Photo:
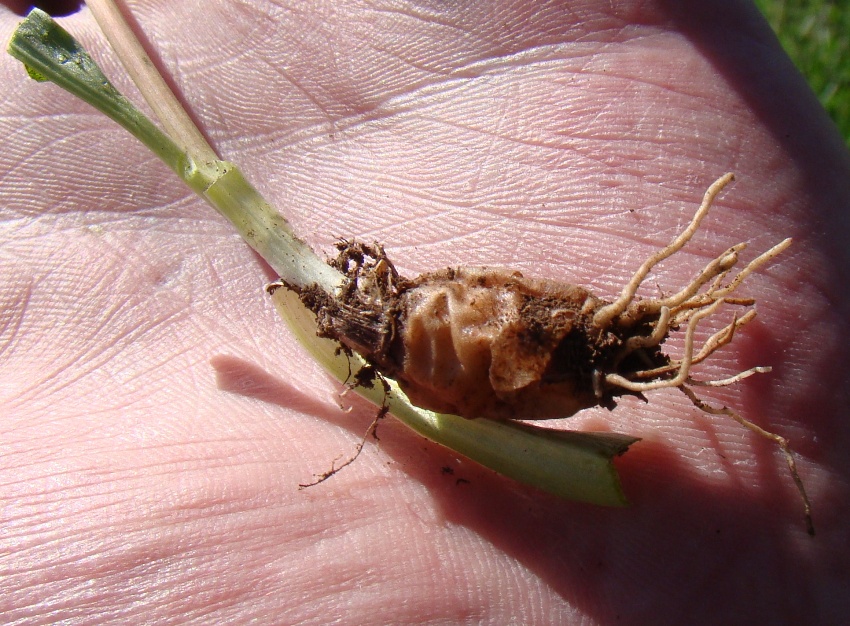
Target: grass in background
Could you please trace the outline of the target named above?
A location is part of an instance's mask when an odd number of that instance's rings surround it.
[[[756,0],[757,5],[772,26],[787,53],[806,78],[819,99],[838,126],[846,141],[850,146],[850,0]]]

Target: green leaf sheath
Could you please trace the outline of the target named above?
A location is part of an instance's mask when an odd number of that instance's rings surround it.
[[[439,414],[413,406],[394,381],[389,381],[391,391],[386,399],[383,388],[377,384],[372,388],[357,387],[357,393],[379,405],[386,401],[392,414],[419,434],[503,475],[564,498],[606,506],[623,506],[627,505],[612,458],[624,453],[638,438],[616,433],[583,433],[543,428],[520,422],[479,419],[472,420],[452,415]],[[338,346],[334,341],[316,338],[316,320],[311,312],[300,306],[296,295],[281,287],[272,294],[272,299],[281,315],[304,346],[339,380],[345,380],[364,363],[355,355],[347,357],[336,354]]]
[[[234,225],[248,244],[257,251],[284,280],[295,285],[318,284],[329,291],[338,285],[342,277],[325,263],[302,241],[297,237],[287,223],[261,196],[234,164],[221,161],[201,161],[188,155],[112,85],[92,58],[73,37],[44,12],[35,8],[20,25],[11,39],[8,52],[24,64],[31,77],[52,82],[93,106],[123,127],[146,145],[197,193],[206,199]]]
[[[311,248],[297,237],[287,222],[263,198],[232,163],[189,155],[114,88],[87,52],[70,35],[43,12],[35,8],[21,24],[10,42],[9,53],[24,63],[31,77],[54,83],[87,102],[129,131],[165,162],[185,182],[228,219],[251,247],[258,252],[287,283],[300,286],[318,284],[331,294],[342,280],[342,275],[322,261]],[[412,405],[394,382],[390,381],[391,392],[386,399],[382,387],[356,389],[357,393],[380,405],[387,399],[392,414],[418,433],[504,475],[565,498],[619,507],[626,503],[612,459],[624,452],[637,438],[611,433],[582,433],[558,431],[515,422],[465,419],[457,416],[436,414]],[[281,288],[271,296],[278,310],[300,342],[333,375],[343,382],[363,361],[339,355],[337,343],[316,337],[316,320],[291,291]]]
[[[42,81],[51,81],[94,107],[122,126],[142,142],[180,176],[187,166],[186,154],[112,85],[91,57],[74,38],[43,11],[35,8],[15,31],[8,47],[9,54],[24,63],[30,75]]]
[[[204,192],[204,197],[237,228],[245,241],[264,258],[283,280],[290,284],[302,286],[318,283],[326,292],[333,292],[339,285],[343,277],[339,272],[320,259],[308,245],[296,236],[288,222],[272,208],[246,179],[235,165],[225,162],[219,162],[223,168],[220,176]]]

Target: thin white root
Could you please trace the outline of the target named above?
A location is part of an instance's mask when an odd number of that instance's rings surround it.
[[[715,351],[731,342],[737,330],[755,318],[758,313],[754,310],[750,310],[739,318],[735,317],[731,323],[713,335],[706,341],[698,354],[691,359],[691,366],[695,365],[703,361],[714,353]],[[643,379],[656,377],[662,374],[678,369],[681,365],[681,361],[677,360],[672,360],[669,365],[649,370],[639,371],[633,375],[637,378]]]
[[[725,406],[721,407],[715,407],[703,401],[686,385],[681,385],[680,388],[696,407],[709,414],[729,416],[742,426],[759,435],[775,443],[782,451],[785,457],[789,470],[804,504],[804,510],[805,522],[808,534],[813,535],[815,534],[811,511],[811,505],[796,466],[796,463],[787,439],[774,433],[770,432],[747,420],[734,411]]]
[[[641,392],[656,389],[681,386],[687,380],[693,359],[693,340],[697,324],[702,319],[713,314],[724,302],[721,298],[709,306],[693,314],[689,322],[685,335],[685,345],[683,355],[677,375],[673,378],[665,380],[654,380],[645,382],[631,381],[619,374],[607,374],[604,381],[611,385],[618,386],[634,392]]]
[[[349,465],[355,462],[360,455],[366,443],[367,439],[371,436],[377,440],[378,439],[376,431],[380,421],[388,412],[388,408],[385,404],[379,410],[368,427],[361,440],[355,448],[355,453],[339,465],[336,464],[340,457],[338,457],[333,461],[330,469],[322,473],[314,476],[316,478],[313,482],[299,484],[299,489],[303,489],[315,486],[327,480]]]
[[[769,366],[757,366],[743,371],[733,376],[722,379],[708,380],[706,381],[696,380],[689,377],[686,382],[691,385],[697,386],[714,387],[720,387],[732,385],[755,374],[764,373],[769,373],[773,369]]]
[[[755,374],[769,372],[771,367],[754,367],[722,379],[702,381],[693,379],[690,374],[692,366],[702,361],[730,342],[738,329],[754,319],[757,313],[751,309],[712,335],[695,355],[694,336],[699,321],[713,314],[724,304],[751,306],[756,302],[752,299],[731,296],[748,276],[789,247],[792,239],[786,239],[752,260],[728,282],[724,282],[737,263],[741,251],[746,247],[745,243],[736,244],[708,263],[696,277],[677,293],[669,296],[636,301],[637,291],[653,267],[682,248],[694,235],[717,195],[734,177],[731,173],[723,176],[708,188],[699,208],[687,228],[666,247],[648,258],[624,287],[618,299],[595,312],[593,323],[602,330],[615,326],[622,329],[633,329],[614,360],[609,373],[594,371],[593,388],[598,398],[602,398],[606,388],[617,387],[637,394],[656,389],[678,387],[699,410],[714,415],[725,415],[731,417],[742,426],[776,444],[782,451],[804,505],[806,526],[809,533],[814,534],[810,503],[787,440],[752,423],[728,407],[715,407],[701,400],[689,386],[723,387],[737,383]],[[675,330],[687,323],[681,360],[655,359],[651,351],[664,341],[671,330]],[[626,357],[633,354],[642,359],[649,369],[641,370],[628,369],[618,374]],[[654,324],[650,333],[647,324]]]
[[[756,310],[751,310],[740,317],[735,316],[730,324],[710,337],[705,343],[699,354],[693,359],[692,364],[699,363],[712,354],[718,349],[730,343],[734,337],[735,332],[755,318],[757,314]]]
[[[630,354],[639,349],[653,347],[659,345],[667,336],[669,332],[670,310],[668,307],[661,307],[659,314],[659,318],[652,332],[649,336],[636,335],[629,338],[626,342],[622,350],[615,360],[614,364],[614,368],[626,357]]]
[[[735,178],[733,173],[727,173],[714,182],[707,190],[700,206],[688,227],[666,247],[645,261],[626,285],[617,299],[612,303],[599,309],[594,316],[593,323],[601,327],[607,326],[613,319],[621,315],[633,300],[638,289],[643,281],[655,265],[681,249],[693,236],[698,229],[702,220],[708,212],[715,198],[724,187]]]
[[[784,240],[754,259],[746,266],[738,274],[725,288],[709,291],[707,295],[710,295],[716,298],[721,298],[733,292],[744,280],[748,276],[761,266],[770,261],[789,247],[793,241],[790,237]]]
[[[745,279],[757,269],[771,260],[791,245],[793,239],[787,238],[781,242],[754,259],[743,268],[727,286],[719,287],[719,280],[716,280],[714,285],[704,293],[695,296],[683,303],[673,311],[674,315],[674,323],[682,322],[681,318],[677,316],[681,309],[700,308],[720,298],[724,298],[728,304],[736,304],[749,305],[754,304],[754,300],[749,298],[739,299],[726,297],[739,287]]]
[[[682,323],[689,314],[683,316],[677,311],[698,308],[707,304],[704,296],[717,289],[718,281],[730,271],[738,261],[738,253],[747,247],[747,243],[740,243],[726,251],[706,266],[686,287],[676,294],[660,299],[643,300],[632,302],[620,316],[620,323],[633,324],[646,316],[655,314],[663,307],[667,307],[677,312],[673,324]],[[716,281],[715,285],[703,296],[694,297],[702,286],[712,280]]]
[[[700,274],[684,289],[678,293],[670,297],[657,301],[656,306],[666,306],[672,308],[681,305],[695,295],[700,288],[709,281],[719,276],[726,274],[738,261],[738,252],[743,251],[747,245],[746,243],[740,243],[726,251],[719,257],[707,265]]]

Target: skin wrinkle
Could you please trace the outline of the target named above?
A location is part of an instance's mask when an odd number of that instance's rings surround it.
[[[532,49],[513,54],[509,57],[498,58],[470,64],[457,70],[446,76],[437,76],[438,80],[421,83],[403,93],[399,93],[374,104],[370,109],[334,119],[324,107],[314,100],[314,105],[322,112],[324,117],[332,121],[335,132],[353,132],[363,125],[393,118],[409,110],[403,103],[423,100],[424,94],[433,97],[439,94],[445,95],[456,87],[466,88],[470,80],[501,75],[496,70],[522,69],[526,70],[535,68],[527,57],[538,51]],[[315,123],[288,132],[287,148],[292,149],[302,142],[323,139],[327,134],[326,121],[316,125]],[[559,58],[550,56],[539,62],[544,67],[565,59],[574,60],[574,55]],[[282,68],[276,71],[301,92],[305,94],[305,88],[294,81]],[[586,72],[586,66],[578,68],[576,74],[584,76]],[[275,141],[271,136],[264,136],[262,145],[266,146],[266,141]],[[552,51],[551,47],[540,48],[541,55]],[[589,49],[584,55],[588,60],[594,57],[593,53]],[[611,73],[603,72],[597,76],[607,78],[611,77]],[[473,128],[478,132],[489,132],[479,128]],[[659,86],[648,81],[648,86]]]
[[[497,202],[492,199],[481,201],[452,202],[450,195],[446,194],[438,199],[442,207],[450,207],[455,211],[460,211],[468,219],[467,212],[472,211],[484,218],[480,225],[495,226],[492,222],[493,217],[498,217],[504,219],[502,207],[495,211],[493,207],[498,206]],[[580,225],[582,229],[592,233],[614,235],[634,240],[645,236],[636,232],[632,234],[627,231],[623,232],[621,227],[613,226],[609,229],[600,228],[594,223],[585,222]],[[550,220],[535,218],[531,226],[538,224],[542,226],[563,226],[563,218],[557,215]],[[424,200],[434,200],[433,192],[425,193],[417,193],[408,186],[406,195]],[[574,204],[578,201],[576,197],[547,199],[547,206],[555,204]],[[681,202],[687,206],[693,204],[693,198],[686,197],[683,191]],[[370,237],[375,238],[375,232],[367,232],[362,236],[367,241]],[[407,219],[406,223],[411,227],[415,227],[416,221]],[[603,220],[609,219],[614,220],[617,216],[603,216]],[[382,185],[387,186],[387,180],[384,176],[381,180]],[[402,190],[403,186],[399,184],[395,189]],[[443,212],[444,218],[452,214]],[[646,210],[657,210],[650,206]],[[549,214],[547,210],[543,215]]]
[[[498,134],[497,132],[484,127],[480,123],[477,127],[458,122],[454,122],[443,120],[435,116],[423,118],[433,123],[448,124],[452,125],[456,124],[458,128],[462,128],[469,131],[473,131],[479,134],[483,133],[497,136],[501,139],[509,142],[536,148],[544,146],[555,147],[562,149],[564,139],[558,144],[549,144],[542,140],[530,141],[506,134]],[[589,138],[585,133],[574,133],[571,128],[570,141],[573,142],[579,139],[585,139]]]
[[[157,328],[186,318],[187,312],[172,313],[157,320],[149,321],[146,325],[127,329],[114,336],[115,340],[113,344],[99,348],[84,349],[80,352],[68,354],[63,362],[56,364],[52,371],[42,375],[40,380],[20,390],[11,406],[21,407],[25,402],[33,400],[36,395],[55,394],[78,383],[84,378],[102,367],[126,346],[131,344]],[[92,331],[91,336],[96,335],[100,329],[113,327],[113,323],[124,308],[116,305],[102,317],[98,328]],[[69,378],[62,375],[71,365],[78,366],[82,363],[86,366]]]
[[[466,202],[465,206],[469,206],[468,202],[467,204]],[[424,195],[423,198],[424,200]]]
[[[110,595],[115,599],[111,601],[120,606],[120,597],[133,597],[138,596],[139,600],[146,598],[145,604],[149,611],[151,601],[156,602],[156,596],[162,596],[164,600],[179,593],[180,585],[171,593],[163,592],[151,593],[152,589],[145,585],[140,588],[130,587],[123,590],[115,581],[121,572],[111,567],[103,567],[91,580],[102,580],[100,587],[105,593],[90,592],[83,595],[61,594],[55,593],[53,597],[60,596],[51,604],[58,605],[56,611],[65,606],[73,610],[82,610],[81,615],[86,614],[84,598],[88,596],[93,607],[111,604]],[[193,574],[183,576],[187,583],[194,582],[191,586],[195,591],[195,602],[205,601],[202,606],[206,608],[216,603],[205,591],[205,587],[215,584],[200,576],[205,564],[202,561],[193,567],[185,568]],[[144,582],[150,565],[130,562],[122,564],[130,580],[137,579]],[[181,562],[186,563],[200,560],[189,554]],[[164,569],[169,566],[170,562],[164,562],[159,566]],[[88,584],[89,589],[98,589],[98,587]],[[54,586],[57,581],[45,581]],[[184,599],[184,608],[188,608]],[[61,595],[67,596],[64,600]]]
[[[169,312],[158,318],[149,318],[142,325],[126,328],[115,336],[111,344],[100,347],[82,348],[66,354],[61,360],[57,359],[47,371],[41,372],[39,378],[16,390],[15,398],[12,402],[12,406],[22,406],[28,401],[32,401],[36,395],[42,396],[66,389],[81,381],[85,377],[103,368],[105,364],[116,357],[122,349],[157,329],[184,318],[188,313],[184,310]],[[120,324],[120,320],[133,310],[135,304],[130,300],[113,302],[110,307],[101,312],[97,321],[91,328],[80,343],[84,343],[86,339],[93,339],[106,329],[113,329]],[[112,291],[112,283],[107,276],[102,276],[95,288],[105,292]],[[73,366],[77,368],[82,364],[86,365],[70,378],[62,374]],[[38,282],[46,282],[47,275]]]
[[[69,524],[76,515],[81,521],[85,521],[85,513],[94,510],[108,510],[132,504],[139,499],[139,485],[128,481],[128,477],[136,477],[136,473],[127,469],[117,470],[110,472],[97,472],[95,467],[84,473],[90,480],[86,493],[75,496],[55,499],[54,503],[79,504],[74,511],[71,507],[63,506]],[[162,502],[165,507],[158,513],[152,510],[148,511],[147,522],[152,528],[166,522],[177,527],[180,521],[174,517],[174,511],[183,510],[192,513],[209,509],[210,513],[216,515],[231,515],[250,510],[261,510],[268,504],[262,499],[252,498],[248,500],[241,500],[234,509],[229,503],[231,494],[222,493],[210,500],[195,500],[188,506],[181,506],[178,499],[173,502]],[[221,463],[213,469],[232,468],[241,470],[252,469],[259,476],[264,465],[246,465],[242,463],[231,463],[228,467],[225,457],[221,457]],[[181,479],[185,470],[175,463],[170,469],[149,474],[152,478],[166,478],[170,476]],[[113,522],[113,518],[105,518],[102,526],[94,526],[86,525],[85,530],[80,530],[80,538],[94,530],[105,529]],[[93,497],[101,497],[93,510],[86,502]],[[44,493],[60,496],[66,485]],[[53,480],[65,474],[55,474],[48,476],[39,477],[39,480]],[[70,536],[66,532],[56,540],[61,543]],[[72,472],[79,472],[86,468],[79,468],[74,470],[69,470],[67,477],[72,478]],[[160,464],[151,464],[149,468],[164,467]],[[19,509],[25,503],[16,501],[16,505]],[[29,507],[34,509],[36,501]],[[37,513],[44,509],[35,509]],[[19,544],[20,550],[25,547]],[[38,544],[44,546],[49,544]]]
[[[21,169],[27,169],[28,160],[34,160],[48,153],[53,149],[67,142],[70,138],[66,137],[57,137],[45,144],[41,144],[35,149],[24,155],[19,165],[10,169],[7,174],[0,176],[0,183],[5,183],[8,178],[12,178]],[[83,131],[77,129],[73,132],[77,136],[81,136]]]
[[[4,306],[1,315],[2,325],[0,325],[0,357],[6,356],[8,358],[14,355],[16,343],[23,327],[28,305],[33,293],[33,284],[28,280],[22,289],[16,285],[18,296],[10,298],[13,302],[12,306]],[[4,291],[11,291],[10,286],[4,285]],[[2,293],[2,301],[7,301],[6,294]]]

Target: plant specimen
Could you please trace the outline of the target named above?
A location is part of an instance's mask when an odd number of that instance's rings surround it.
[[[611,460],[637,439],[612,433],[573,433],[540,428],[514,420],[565,417],[590,406],[614,407],[620,395],[635,395],[665,387],[679,387],[701,410],[726,414],[781,446],[804,503],[810,528],[810,508],[787,443],[777,435],[766,432],[727,408],[712,408],[697,397],[692,388],[699,384],[728,385],[765,368],[750,369],[727,379],[702,383],[691,378],[690,368],[732,340],[736,330],[754,318],[750,309],[698,347],[694,347],[697,324],[726,304],[749,308],[755,301],[733,295],[745,278],[788,246],[786,239],[733,274],[743,243],[716,257],[679,293],[652,299],[637,299],[636,292],[654,265],[676,253],[693,237],[716,195],[733,178],[728,174],[712,185],[691,224],[668,246],[646,260],[613,303],[600,300],[583,287],[530,278],[509,270],[456,268],[408,279],[400,276],[381,246],[341,241],[339,256],[328,265],[294,234],[286,221],[264,201],[233,164],[219,159],[184,116],[167,91],[147,88],[157,80],[145,72],[152,68],[107,1],[89,3],[124,60],[141,73],[133,77],[168,130],[164,134],[118,93],[77,43],[44,14],[35,10],[16,33],[9,50],[26,64],[35,78],[49,79],[93,104],[144,142],[186,182],[225,215],[282,278],[270,289],[273,300],[302,343],[333,373],[343,380],[359,369],[379,375],[386,385],[358,385],[356,391],[377,402],[422,434],[504,474],[562,496],[605,504],[624,503]],[[676,360],[661,349],[670,332],[684,328],[685,349]]]
[[[732,340],[737,330],[755,318],[754,299],[734,295],[746,278],[792,244],[789,238],[768,249],[730,277],[746,244],[733,245],[705,266],[689,284],[673,295],[647,299],[637,299],[637,291],[653,267],[677,252],[694,236],[718,193],[735,177],[729,172],[710,185],[692,221],[679,236],[644,262],[613,303],[601,300],[584,287],[524,276],[520,272],[488,268],[451,268],[410,279],[400,276],[381,246],[342,241],[332,266],[347,276],[341,288],[329,293],[318,285],[299,286],[280,281],[269,286],[272,292],[281,287],[292,290],[316,316],[320,335],[334,340],[359,355],[382,376],[396,380],[409,399],[418,406],[471,418],[538,420],[565,417],[597,405],[613,410],[618,396],[678,387],[699,409],[712,414],[724,414],[780,447],[804,503],[808,530],[812,532],[810,505],[787,440],[750,422],[728,407],[716,408],[699,399],[693,386],[728,386],[756,373],[769,373],[770,367],[754,367],[721,380],[700,381],[691,377],[690,370]],[[695,332],[700,321],[716,313],[724,303],[748,308],[696,349]],[[684,327],[684,346],[681,358],[673,359],[660,348],[671,332]]]

